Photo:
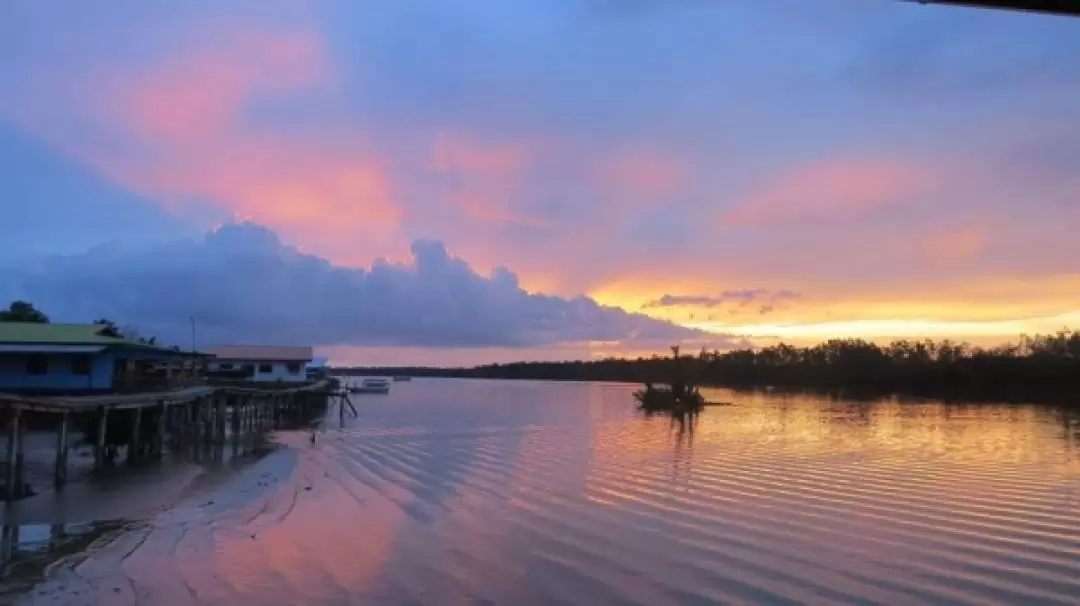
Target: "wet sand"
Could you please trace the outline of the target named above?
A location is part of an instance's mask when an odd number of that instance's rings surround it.
[[[118,491],[118,500],[107,502],[97,499],[92,510],[82,510],[83,515],[121,512],[134,519],[149,509],[158,510],[146,520],[127,523],[119,532],[111,532],[85,551],[54,562],[46,573],[47,580],[15,602],[19,604],[160,604],[217,603],[228,598],[200,585],[200,580],[217,582],[218,573],[211,569],[222,550],[230,551],[249,542],[257,549],[259,534],[281,523],[290,514],[306,487],[303,446],[309,446],[307,432],[292,431],[279,434],[277,439],[291,447],[277,449],[235,473],[226,466],[216,472],[200,471],[196,465],[180,466],[158,481],[146,482],[147,478],[127,480],[128,488]]]
[[[46,594],[23,595],[20,602],[34,603],[47,595],[46,603],[61,603],[82,593],[67,591],[67,571],[82,568],[85,560],[108,556],[110,550],[123,543],[122,537],[140,533],[157,523],[166,522],[187,511],[199,510],[217,502],[222,507],[243,506],[247,499],[259,496],[236,480],[247,477],[266,464],[287,476],[295,458],[278,444],[260,441],[234,454],[227,445],[217,459],[193,460],[184,455],[174,455],[161,462],[145,462],[133,467],[121,463],[91,475],[92,459],[62,492],[48,487],[35,496],[6,505],[3,516],[4,540],[14,542],[5,558],[5,576],[0,582],[0,603],[10,603],[46,578],[59,582],[64,590],[52,591],[47,582],[39,587]],[[265,478],[256,482],[260,489],[270,486]],[[43,483],[34,483],[39,490]]]

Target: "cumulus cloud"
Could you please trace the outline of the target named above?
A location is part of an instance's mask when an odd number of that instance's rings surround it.
[[[346,268],[282,244],[274,231],[253,223],[227,225],[198,239],[176,241],[137,251],[104,246],[76,255],[50,258],[38,268],[15,271],[0,281],[9,287],[6,295],[30,300],[54,317],[78,321],[105,316],[175,343],[190,343],[190,318],[195,318],[198,345],[230,342],[432,347],[526,347],[588,342],[622,342],[629,348],[662,347],[681,340],[725,346],[725,338],[599,304],[588,297],[565,298],[525,292],[512,271],[499,267],[484,277],[436,241],[419,239],[411,246],[412,260],[406,263],[375,262],[370,268]]]
[[[747,289],[727,290],[716,296],[700,295],[680,295],[666,294],[657,299],[648,302],[642,305],[642,309],[652,309],[678,307],[697,307],[712,308],[720,306],[726,303],[732,303],[744,306],[753,303],[761,304],[759,310],[762,315],[775,310],[776,304],[802,298],[801,294],[790,290],[784,289],[773,291],[759,288],[757,289]]]

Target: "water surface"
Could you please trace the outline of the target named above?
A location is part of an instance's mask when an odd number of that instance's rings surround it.
[[[947,406],[937,402],[857,402],[814,396],[717,391],[708,397],[735,405],[710,408],[690,426],[636,415],[627,385],[430,379],[394,384],[390,396],[353,396],[361,415],[340,427],[334,411],[314,443],[302,432],[283,432],[278,438],[287,445],[209,492],[185,500],[49,567],[46,581],[21,598],[26,604],[626,604],[797,603],[960,604],[1080,604],[1080,464],[1076,457],[1077,424],[1070,416],[1052,408],[1016,405]]]

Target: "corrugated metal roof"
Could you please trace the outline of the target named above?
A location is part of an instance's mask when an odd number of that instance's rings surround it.
[[[82,345],[119,346],[139,349],[147,353],[164,353],[167,357],[201,355],[194,352],[184,352],[138,342],[133,340],[106,336],[98,333],[106,327],[95,324],[55,324],[16,322],[0,322],[0,344],[19,345]]]
[[[256,361],[260,360],[271,361],[311,361],[313,357],[313,348],[309,346],[249,346],[243,345],[231,346],[221,346],[207,349],[206,353],[215,356],[219,359]]]
[[[22,353],[31,354],[54,353],[74,354],[89,353],[96,353],[101,351],[106,347],[103,345],[81,345],[51,344],[0,344],[0,354],[5,353]]]
[[[0,322],[0,343],[77,344],[91,344],[112,345],[135,344],[124,339],[105,336],[98,334],[105,326],[92,324],[52,324],[17,322]]]

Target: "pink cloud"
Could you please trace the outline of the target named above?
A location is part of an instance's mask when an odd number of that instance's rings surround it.
[[[101,75],[104,84],[87,106],[89,125],[108,131],[112,145],[91,144],[60,134],[59,145],[115,181],[179,212],[192,208],[214,207],[227,215],[257,220],[309,245],[312,251],[346,261],[369,261],[400,221],[403,213],[395,202],[387,167],[359,138],[338,133],[331,125],[288,134],[252,123],[246,113],[252,102],[275,99],[275,95],[325,96],[333,92],[335,75],[320,39],[310,31],[275,33],[235,28],[218,30],[200,47],[134,69],[117,67]]]
[[[209,135],[226,126],[241,113],[245,102],[256,93],[301,89],[327,83],[329,71],[321,40],[309,33],[271,34],[257,31],[237,30],[218,34],[219,43],[203,50],[170,58],[163,63],[152,65],[133,76],[121,77],[115,84],[113,108],[123,113],[123,119],[141,136],[149,138],[185,138]]]
[[[515,223],[537,227],[552,227],[550,222],[522,211],[515,203],[524,189],[526,173],[538,159],[534,144],[493,142],[458,134],[439,134],[434,138],[430,168],[436,172],[454,178],[441,192],[442,202],[469,217],[487,222]]]
[[[525,168],[530,159],[531,154],[525,145],[517,144],[498,144],[480,141],[474,138],[457,135],[440,134],[435,137],[433,147],[432,168],[438,172],[480,173],[490,178],[513,179]]]
[[[854,159],[850,160],[834,160],[805,167],[783,176],[751,196],[743,203],[722,218],[726,226],[742,226],[770,224],[821,218],[827,219],[859,215],[887,206],[910,201],[922,194],[935,179],[934,171],[911,163]]]
[[[688,169],[674,157],[659,152],[641,149],[616,152],[599,163],[599,175],[601,182],[607,189],[621,194],[640,195],[651,197],[661,197],[675,195],[685,184],[688,177]]]

